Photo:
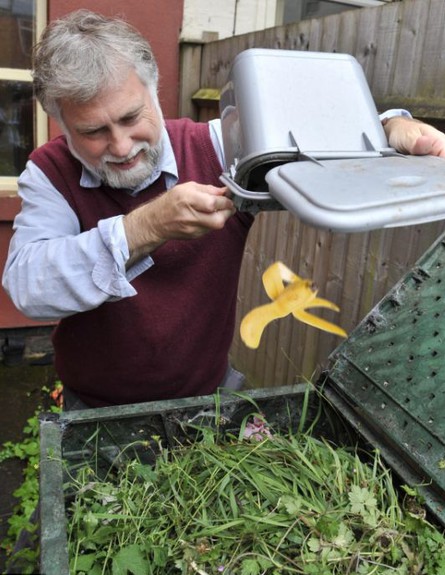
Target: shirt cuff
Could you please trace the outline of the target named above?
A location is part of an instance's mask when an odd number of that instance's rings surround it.
[[[403,109],[390,109],[379,115],[379,117],[382,123],[383,123],[391,118],[399,116],[405,117],[412,118],[412,117],[411,113],[407,110]]]
[[[138,262],[128,270],[126,270],[126,263],[130,257],[123,224],[123,215],[98,221],[98,230],[104,245],[104,249],[100,252],[92,273],[92,278],[96,286],[109,295],[118,299],[135,295],[138,293],[130,283],[135,278],[153,265],[153,260],[149,255]]]

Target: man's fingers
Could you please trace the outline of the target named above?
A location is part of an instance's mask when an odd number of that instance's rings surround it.
[[[218,187],[211,185],[198,185],[201,190],[207,193],[214,195],[223,196],[228,195],[229,191],[227,187]]]
[[[415,142],[412,149],[412,153],[416,155],[426,155],[431,153],[433,148],[433,143],[431,137],[427,136],[420,136]]]
[[[232,200],[225,194],[228,192],[227,188],[219,188],[212,186],[201,186],[197,189],[201,192],[195,199],[195,207],[198,211],[206,213],[213,213],[226,210],[233,214],[234,211],[234,206]]]
[[[387,135],[390,146],[403,153],[418,155],[432,155],[441,157],[445,157],[445,134],[432,126],[415,119],[402,117],[392,117],[384,124],[384,128]]]
[[[431,135],[421,135],[416,141],[413,146],[411,153],[417,155],[432,155],[440,157],[445,157],[445,142],[442,138],[438,138]]]

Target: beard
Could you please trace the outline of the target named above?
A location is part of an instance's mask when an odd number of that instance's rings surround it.
[[[150,177],[156,168],[163,149],[161,138],[157,144],[152,146],[146,142],[140,142],[134,145],[127,157],[123,158],[118,158],[112,155],[108,154],[101,157],[99,166],[93,166],[86,162],[73,148],[69,138],[67,138],[68,143],[71,153],[90,171],[97,176],[107,185],[113,188],[133,189],[137,187]],[[124,170],[113,168],[109,163],[116,164],[130,162],[135,156],[142,152],[142,156],[134,167]]]
[[[146,142],[142,142],[135,144],[133,148],[126,158],[117,158],[111,155],[106,155],[101,158],[101,163],[97,170],[98,174],[104,182],[113,188],[135,188],[144,182],[153,172],[158,164],[162,149],[162,144],[160,140],[155,146],[151,146]],[[135,167],[124,170],[120,170],[112,167],[109,163],[124,163],[132,160],[135,156],[142,152],[142,155]]]

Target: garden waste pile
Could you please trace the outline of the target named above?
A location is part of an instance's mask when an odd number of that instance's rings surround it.
[[[174,575],[275,575],[296,574],[319,575],[353,574],[386,575],[439,575],[445,573],[445,539],[443,533],[428,521],[414,489],[408,487],[396,488],[391,472],[382,462],[378,452],[363,452],[353,447],[338,447],[307,432],[275,432],[259,413],[248,416],[236,435],[224,433],[219,428],[201,427],[193,441],[170,449],[160,445],[155,465],[150,466],[133,459],[112,467],[104,477],[99,477],[91,463],[77,469],[65,487],[72,496],[68,503],[68,539],[71,573],[94,575]]]

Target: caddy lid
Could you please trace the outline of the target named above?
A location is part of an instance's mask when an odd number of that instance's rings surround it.
[[[354,232],[382,228],[416,224],[445,218],[445,159],[435,157],[399,156],[386,157],[309,161],[290,162],[272,169],[265,176],[271,197],[275,198],[282,206],[296,215],[303,221],[311,225],[340,232]]]

